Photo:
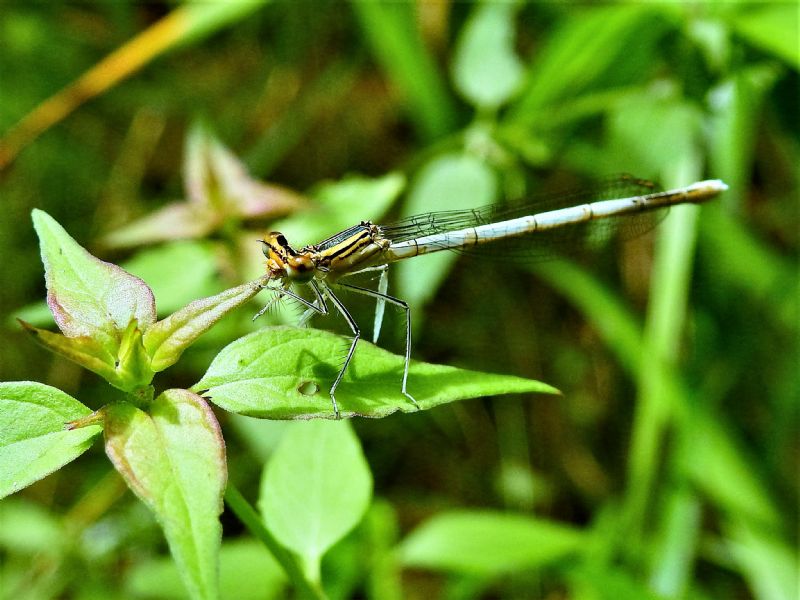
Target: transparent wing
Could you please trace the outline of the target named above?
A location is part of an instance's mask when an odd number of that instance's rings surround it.
[[[379,228],[380,234],[393,242],[400,242],[436,234],[443,235],[464,228],[493,223],[598,201],[651,194],[661,190],[655,183],[623,174],[599,182],[587,188],[536,197],[520,203],[491,205],[474,209],[435,212],[413,216]],[[537,262],[565,252],[572,254],[594,250],[612,239],[631,239],[649,231],[666,216],[668,208],[599,219],[590,222],[566,225],[557,229],[534,232],[528,235],[503,239],[486,244],[449,250],[460,253],[502,259],[509,258],[525,262]]]

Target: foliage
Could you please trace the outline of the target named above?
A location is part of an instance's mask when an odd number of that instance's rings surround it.
[[[162,528],[190,596],[211,599],[219,595],[217,564],[221,538],[220,516],[227,479],[225,446],[218,421],[203,397],[189,390],[170,388],[153,399],[153,375],[176,363],[182,353],[225,314],[246,302],[265,287],[265,278],[193,302],[157,322],[154,296],[147,284],[115,265],[98,260],[81,247],[46,213],[34,209],[33,220],[40,238],[50,310],[63,335],[22,324],[41,345],[93,371],[127,394],[124,400],[107,403],[95,412],[56,388],[30,382],[4,384],[1,488],[4,496],[33,482],[80,455],[102,428],[107,456],[135,494],[151,509]],[[319,565],[323,553],[359,521],[367,505],[371,489],[368,483],[356,495],[357,484],[369,480],[369,472],[355,437],[329,438],[324,428],[294,443],[305,451],[321,441],[328,445],[307,457],[291,445],[292,436],[286,437],[284,454],[277,454],[265,472],[264,515],[267,528],[290,549],[306,559],[299,585],[320,586]],[[230,411],[256,416],[288,419],[327,416],[318,403],[298,404],[309,376],[330,386],[334,380],[298,366],[303,356],[314,357],[311,368],[322,366],[340,338],[299,332],[292,328],[276,328],[241,338],[220,353],[196,387]],[[346,381],[343,415],[384,416],[398,409],[398,394],[392,394],[387,370],[402,372],[402,359],[376,349],[366,349],[352,366],[362,374],[358,381]],[[438,380],[428,386],[420,409],[484,393],[508,393],[517,390],[555,392],[550,386],[512,377],[483,375],[453,368],[415,365],[414,375]],[[310,480],[317,507],[297,514],[306,539],[300,540],[278,515],[283,501],[291,514],[308,494],[295,492],[291,499],[282,491],[298,480],[299,466],[319,465],[321,457],[335,460]],[[348,485],[343,506],[354,518],[330,521],[326,532],[319,517],[337,485],[349,482],[344,473],[336,475],[339,458],[347,466],[359,459],[357,477]],[[333,477],[321,490],[313,489],[325,475]],[[282,455],[289,465],[280,471]]]
[[[4,597],[249,597],[283,597],[288,586],[304,597],[722,597],[791,598],[797,586],[798,288],[797,284],[798,18],[793,3],[571,5],[512,2],[327,4],[244,2],[11,4],[0,22],[3,84],[0,99],[2,335],[0,383],[0,495],[0,529],[0,574]],[[340,392],[343,413],[391,418],[300,422],[257,420],[240,414],[286,419],[332,416],[327,391],[347,345],[337,334],[294,328],[296,307],[281,302],[263,323],[251,323],[264,279],[257,238],[281,230],[295,246],[318,241],[363,219],[390,219],[424,211],[475,206],[568,187],[621,170],[677,186],[706,177],[721,177],[731,188],[713,204],[675,208],[656,233],[595,257],[591,268],[571,260],[515,265],[438,254],[397,265],[391,288],[413,306],[414,356],[516,378],[414,361],[408,386],[425,410],[417,412],[399,392],[402,358],[362,341]],[[532,379],[547,380],[564,393],[448,404],[468,397],[554,391]],[[389,310],[382,345],[399,350],[401,317]],[[41,301],[41,270],[28,217],[32,212],[45,270],[47,306]],[[375,305],[348,298],[358,322],[369,323]],[[90,446],[102,430],[114,470]]]

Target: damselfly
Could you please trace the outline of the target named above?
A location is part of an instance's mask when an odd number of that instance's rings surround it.
[[[408,303],[386,293],[386,275],[389,263],[442,250],[451,250],[468,253],[488,245],[508,245],[512,253],[537,258],[552,251],[552,243],[566,240],[566,244],[577,244],[598,238],[604,238],[618,230],[636,235],[642,230],[642,217],[650,215],[644,222],[652,224],[652,213],[680,203],[700,203],[713,198],[728,188],[721,180],[709,180],[667,191],[656,191],[654,184],[628,176],[623,176],[593,192],[573,194],[511,206],[495,205],[477,209],[435,212],[416,216],[385,226],[363,221],[317,244],[295,250],[280,232],[272,232],[261,241],[267,261],[268,287],[277,293],[276,299],[286,296],[294,298],[307,308],[304,318],[315,313],[328,315],[328,301],[341,313],[353,334],[347,355],[329,391],[335,418],[341,416],[335,395],[362,335],[359,326],[334,292],[334,287],[375,298],[381,310],[384,302],[396,306],[405,311],[406,329],[405,361],[401,389],[403,395],[416,406],[416,401],[407,389],[411,347],[411,318]],[[371,271],[381,272],[378,291],[344,282],[344,278]],[[309,301],[290,289],[293,284],[308,285],[315,297]],[[255,315],[254,320],[269,308],[270,303]],[[541,236],[543,244],[527,236]],[[609,198],[609,190],[617,190],[617,195]]]

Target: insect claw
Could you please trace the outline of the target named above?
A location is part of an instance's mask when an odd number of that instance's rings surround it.
[[[411,394],[404,390],[402,390],[402,394],[409,400],[413,403],[417,410],[421,410],[421,408],[415,399]]]
[[[335,396],[333,393],[330,393],[330,396],[334,411],[334,416],[335,420],[340,420],[341,416]]]

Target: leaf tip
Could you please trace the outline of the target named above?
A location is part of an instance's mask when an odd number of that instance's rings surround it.
[[[41,240],[43,234],[41,230],[47,226],[52,226],[61,227],[58,223],[50,214],[43,210],[34,207],[31,211],[31,216],[34,227]]]
[[[64,429],[69,431],[93,425],[102,425],[104,418],[103,409],[92,412],[91,414],[76,420],[68,422],[64,424]]]
[[[26,321],[22,319],[17,317],[16,319],[19,324],[25,332],[29,334],[34,336],[38,336],[38,331],[36,327]]]

